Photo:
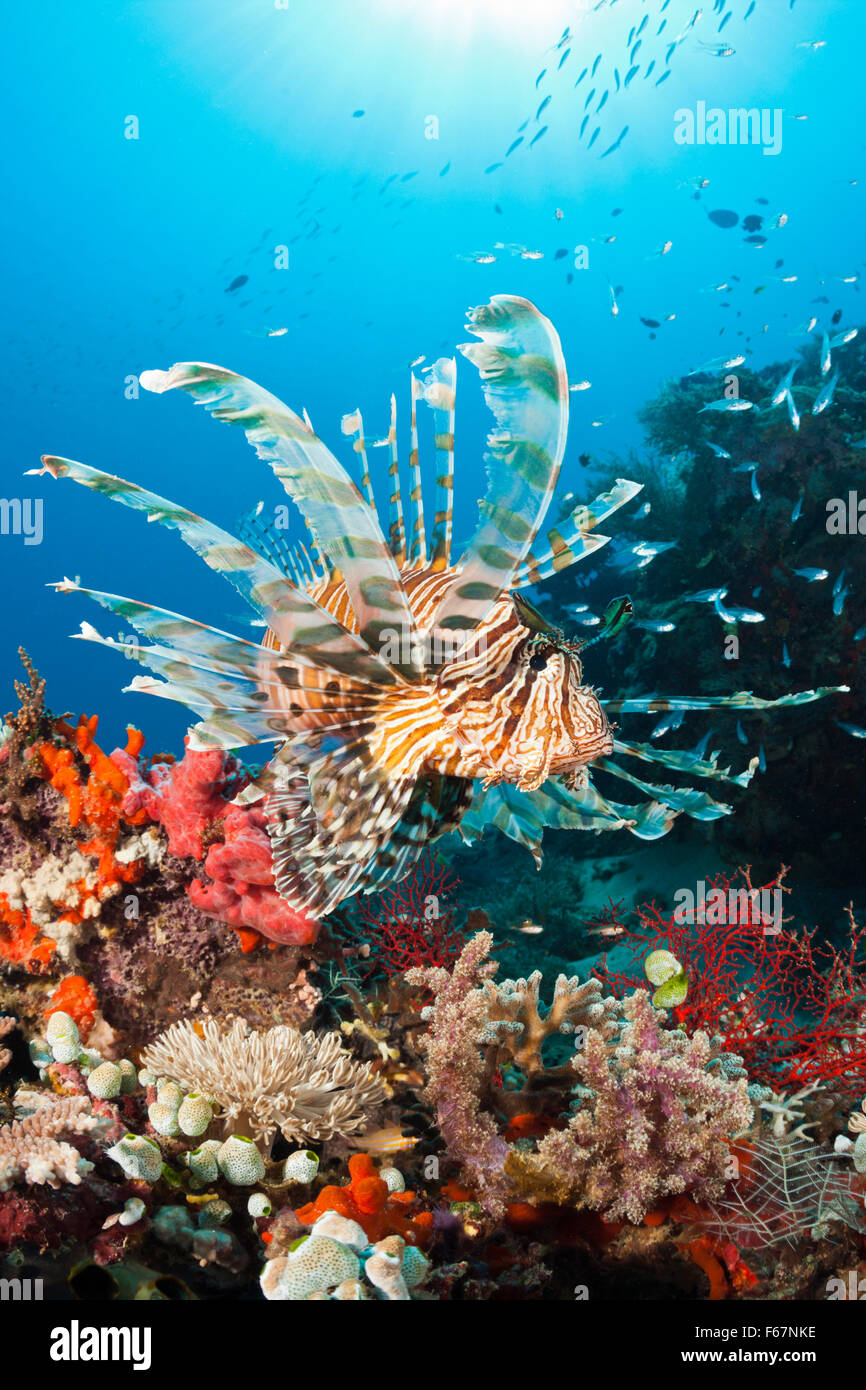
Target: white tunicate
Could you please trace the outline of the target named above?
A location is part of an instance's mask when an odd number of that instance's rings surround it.
[[[318,1171],[319,1158],[312,1150],[299,1150],[286,1157],[283,1168],[283,1181],[301,1184],[308,1184],[314,1180]]]
[[[405,1180],[402,1174],[396,1167],[389,1166],[382,1168],[379,1172],[379,1178],[386,1183],[389,1193],[405,1192]]]
[[[193,1093],[184,1098],[179,1107],[177,1114],[177,1122],[182,1133],[191,1137],[197,1137],[207,1130],[213,1118],[213,1111],[211,1105],[205,1097],[197,1093]],[[160,1093],[160,1102],[163,1098]]]
[[[238,1186],[250,1186],[261,1180],[265,1174],[265,1166],[261,1155],[252,1140],[245,1136],[233,1135],[222,1144],[217,1155],[220,1172],[230,1184]]]
[[[259,1192],[255,1192],[248,1198],[247,1209],[250,1216],[254,1219],[264,1218],[270,1216],[272,1209],[271,1203],[265,1193]]]
[[[128,1177],[154,1184],[160,1178],[163,1165],[162,1154],[157,1144],[146,1137],[132,1134],[127,1134],[112,1147],[107,1150],[107,1155],[118,1163]]]
[[[46,1037],[50,1044],[58,1037],[66,1035],[74,1036],[77,1041],[79,1037],[79,1030],[73,1018],[68,1014],[62,1011],[56,1011],[49,1016],[46,1028]]]
[[[88,1090],[98,1099],[113,1099],[121,1093],[122,1075],[120,1068],[112,1062],[104,1062],[90,1073],[87,1079]]]
[[[179,1126],[177,1122],[177,1110],[173,1107],[158,1101],[148,1106],[148,1115],[151,1125],[161,1136],[174,1137],[180,1134]]]

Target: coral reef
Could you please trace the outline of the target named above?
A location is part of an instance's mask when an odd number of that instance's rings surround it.
[[[292,909],[275,891],[271,847],[264,813],[255,806],[238,806],[231,803],[249,779],[234,759],[218,751],[198,752],[187,748],[183,758],[173,765],[163,762],[144,770],[136,759],[137,750],[117,751],[111,756],[127,778],[128,789],[123,802],[125,815],[144,815],[162,825],[167,832],[169,853],[202,861],[211,883],[196,877],[188,887],[190,899],[203,913],[237,929],[243,950],[253,950],[262,936],[277,944],[307,945],[315,940],[318,926]]]
[[[224,1029],[214,1019],[188,1020],[174,1024],[145,1050],[142,1060],[146,1070],[213,1098],[230,1127],[250,1134],[266,1148],[278,1128],[287,1140],[330,1139],[336,1134],[354,1134],[368,1123],[371,1111],[384,1099],[384,1090],[368,1064],[358,1063],[344,1050],[338,1034],[302,1034],[282,1024],[265,1031],[250,1031],[241,1019]]]
[[[494,942],[489,933],[479,933],[466,947],[453,971],[418,969],[407,972],[409,982],[433,989],[436,1001],[424,1013],[431,1023],[426,1048],[430,1095],[448,1151],[458,1160],[468,1185],[491,1214],[500,1217],[508,1201],[569,1202],[603,1212],[605,1219],[639,1221],[662,1197],[676,1192],[708,1197],[721,1190],[727,1152],[726,1139],[749,1125],[753,1111],[739,1059],[728,1055],[701,1033],[690,1039],[663,1026],[664,1013],[656,1013],[641,990],[622,1002],[601,997],[599,981],[557,980],[553,1004],[545,1018],[538,1011],[540,973],[527,980],[492,983],[496,967],[485,962]],[[502,1111],[515,1115],[519,1111],[546,1118],[548,1132],[527,1149],[525,1135],[510,1145],[501,1132]],[[556,1068],[545,1067],[541,1054],[543,1042],[554,1033],[578,1033],[578,1048],[570,1061]],[[496,1085],[496,1073],[507,1068],[523,1073],[523,1086]],[[558,1114],[549,1111],[558,1087]]]
[[[705,901],[701,909],[662,911],[655,903],[639,905],[630,917],[614,905],[604,916],[604,923],[637,958],[665,948],[681,962],[688,981],[688,996],[671,1010],[675,1022],[691,1034],[700,1029],[722,1038],[726,1049],[741,1055],[751,1080],[781,1092],[831,1084],[840,1100],[866,1091],[866,1038],[861,1015],[866,993],[866,963],[863,958],[862,930],[848,910],[848,940],[840,947],[817,937],[816,931],[793,927],[782,913],[785,869],[760,886],[753,884],[749,867],[733,875],[721,874],[705,883]],[[607,969],[604,958],[595,970],[605,984],[619,993],[640,983],[638,976]]]

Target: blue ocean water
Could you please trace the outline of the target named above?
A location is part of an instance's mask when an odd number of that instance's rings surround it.
[[[149,749],[178,748],[188,719],[180,707],[119,691],[133,670],[111,653],[67,639],[83,619],[119,634],[87,601],[45,588],[66,574],[91,587],[147,600],[249,635],[240,600],[170,533],[72,484],[23,475],[48,451],[134,479],[230,528],[256,501],[279,502],[277,486],[238,432],[219,427],[184,399],[136,391],[138,372],[190,359],[220,363],[254,379],[301,410],[344,462],[352,458],[339,419],[360,406],[369,437],[385,434],[390,392],[398,393],[405,462],[409,364],[423,354],[428,363],[466,339],[463,311],[498,292],[530,297],[560,330],[571,383],[592,382],[573,394],[563,485],[580,492],[583,452],[599,467],[643,445],[636,413],[665,380],[729,353],[745,353],[750,367],[791,360],[812,314],[857,324],[863,261],[862,68],[866,15],[859,0],[705,0],[637,0],[595,4],[539,0],[150,0],[74,5],[48,0],[37,12],[17,6],[4,17],[5,44],[14,61],[4,86],[6,370],[2,492],[7,502],[43,499],[41,536],[0,535],[5,601],[0,612],[0,683],[10,705],[21,643],[46,679],[53,709],[100,713],[101,743],[111,748],[129,720],[146,729]],[[468,535],[484,485],[483,440],[489,424],[474,369],[459,360],[456,460],[457,536]],[[766,112],[781,145],[677,143],[683,113],[744,107]],[[756,215],[765,244],[747,243],[742,218]],[[384,500],[384,451],[373,451],[374,483]],[[720,226],[710,212],[735,211],[736,226]]]

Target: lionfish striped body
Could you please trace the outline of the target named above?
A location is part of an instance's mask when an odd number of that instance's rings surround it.
[[[613,753],[745,787],[756,767],[733,777],[709,758],[614,739],[608,713],[720,706],[756,708],[816,700],[824,690],[764,701],[747,694],[696,700],[655,696],[604,703],[582,680],[579,646],[550,629],[518,592],[604,546],[596,526],[641,490],[624,479],[540,540],[542,524],[558,478],[567,430],[568,386],[559,340],[550,322],[524,299],[499,295],[470,314],[469,330],[481,341],[459,349],[477,368],[497,427],[488,439],[488,485],[475,535],[456,562],[451,558],[456,361],[442,358],[420,380],[412,376],[409,506],[405,515],[399,477],[395,399],[385,445],[390,453],[387,541],[376,514],[360,412],[342,419],[361,464],[361,491],[303,418],[247,379],[208,364],[188,363],[140,376],[142,386],[157,393],[180,387],[217,418],[240,426],[302,512],[312,543],[290,552],[248,522],[240,538],[133,484],[66,459],[44,456],[44,470],[85,484],[170,526],[237,589],[268,625],[262,643],[240,638],[149,604],[60,582],[58,589],[83,591],[152,641],[144,648],[103,638],[87,623],[80,636],[127,652],[163,679],[137,677],[130,687],[178,700],[200,717],[190,736],[191,748],[241,748],[276,743],[274,755],[239,800],[265,799],[278,890],[299,911],[319,919],[357,891],[372,891],[405,875],[428,842],[456,828],[470,841],[491,823],[530,848],[538,860],[542,828],[627,829],[645,839],[663,835],[680,813],[710,820],[732,809],[693,789],[651,785],[609,759]],[[433,410],[437,460],[435,509],[429,542],[425,527],[417,422],[419,401]],[[649,795],[638,805],[610,802],[592,785],[590,764],[601,768]]]

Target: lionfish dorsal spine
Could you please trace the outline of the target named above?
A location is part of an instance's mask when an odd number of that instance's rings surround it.
[[[248,379],[208,363],[180,363],[168,370],[143,372],[139,380],[145,389],[159,393],[179,388],[201,403],[217,420],[240,425],[259,457],[266,461],[304,517],[320,549],[341,572],[363,641],[372,652],[384,651],[389,633],[405,634],[409,639],[390,644],[394,669],[414,681],[422,676],[414,619],[399,573],[381,530],[377,516],[340,463],[314,431],[307,415],[301,418],[276,397]]]
[[[460,350],[480,371],[485,399],[497,425],[488,438],[487,467],[488,484],[475,534],[457,565],[457,572],[434,612],[431,628],[443,660],[453,652],[455,641],[464,645],[512,580],[541,526],[555,488],[564,451],[568,419],[568,383],[560,341],[552,324],[527,300],[511,296],[494,296],[490,303],[471,311],[467,327],[481,342],[462,345]]]
[[[341,427],[344,434],[354,435],[353,444],[353,451],[358,454],[361,465],[361,488],[366,501],[375,514],[376,507],[370,474],[361,409],[357,409],[342,417]]]
[[[423,393],[423,387],[413,371],[410,380],[410,512],[411,536],[408,559],[411,566],[422,567],[427,563],[427,551],[420,463],[417,418],[417,403]]]
[[[433,364],[424,387],[425,398],[433,412],[436,459],[436,484],[434,524],[431,540],[431,564],[435,571],[445,570],[451,564],[454,494],[454,441],[456,385],[456,358],[440,358]]]
[[[396,396],[392,393],[390,400],[390,417],[387,441],[389,452],[388,476],[389,480],[389,544],[396,563],[401,568],[406,563],[407,557],[406,534],[399,471],[399,459],[397,437],[397,405]]]

